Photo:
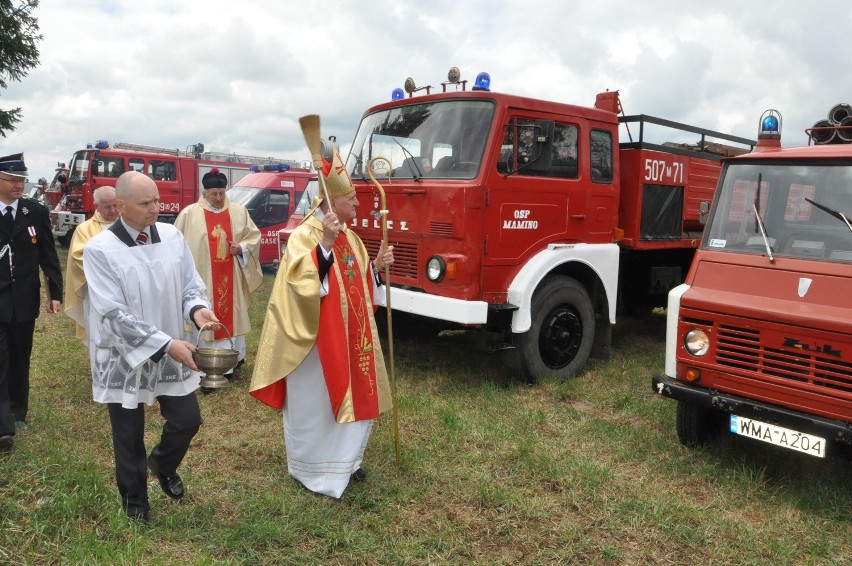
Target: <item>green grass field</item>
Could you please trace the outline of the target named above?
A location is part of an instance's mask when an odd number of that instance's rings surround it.
[[[133,526],[123,517],[115,485],[107,409],[92,402],[86,349],[73,339],[73,323],[66,317],[41,315],[33,356],[30,430],[17,436],[15,451],[0,458],[0,564],[657,564],[852,565],[852,467],[839,457],[822,460],[729,436],[702,450],[681,447],[674,433],[675,403],[651,393],[650,376],[663,370],[664,317],[618,323],[610,361],[592,361],[583,376],[562,384],[547,380],[533,386],[507,380],[498,359],[476,351],[475,336],[459,331],[420,341],[394,341],[402,465],[394,465],[393,422],[389,413],[379,419],[365,457],[366,482],[351,485],[340,501],[309,493],[287,475],[280,415],[247,394],[255,347],[273,277],[267,274],[264,288],[256,294],[248,361],[231,387],[200,397],[205,422],[180,469],[188,494],[180,503],[170,501],[151,479],[151,526]],[[146,440],[150,450],[163,424],[156,405],[148,411]]]

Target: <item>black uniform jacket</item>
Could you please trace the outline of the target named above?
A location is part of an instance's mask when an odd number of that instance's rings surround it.
[[[9,239],[0,229],[0,251],[4,250],[7,243],[11,243],[11,258],[8,248],[0,260],[0,322],[11,322],[14,316],[16,321],[34,320],[39,314],[41,300],[39,267],[46,276],[51,300],[62,300],[62,273],[51,229],[48,209],[30,198],[19,198],[17,212]]]

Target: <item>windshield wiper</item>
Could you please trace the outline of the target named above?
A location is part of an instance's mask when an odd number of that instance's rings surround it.
[[[411,152],[393,136],[393,141],[400,147],[408,158],[409,158],[406,163],[413,166],[415,170],[412,173],[413,180],[417,181],[421,177],[423,177],[423,173],[422,173],[417,165],[416,160]]]
[[[809,198],[805,197],[805,200],[834,217],[839,219],[844,222],[848,229],[852,232],[852,225],[846,215],[841,212],[837,211],[819,203]]]
[[[352,172],[352,177],[357,178],[364,179],[363,166],[363,160],[362,156],[363,150],[363,146],[362,149],[355,157],[355,161]]]
[[[753,211],[755,215],[755,223],[760,232],[764,243],[768,258],[773,263],[775,262],[771,244],[767,235],[764,222],[758,210],[758,206],[760,202],[762,179],[762,173],[759,173],[758,176],[754,202],[753,203]]]
[[[766,233],[765,226],[763,221],[758,211],[757,206],[753,204],[753,210],[755,214],[755,218],[761,234],[763,240],[766,248],[767,254],[769,260],[774,263],[775,260],[772,252],[772,248]]]

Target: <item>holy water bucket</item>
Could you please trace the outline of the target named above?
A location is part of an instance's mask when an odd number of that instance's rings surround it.
[[[200,387],[214,389],[228,386],[228,381],[223,374],[237,365],[239,353],[234,347],[233,340],[227,328],[220,324],[228,333],[231,349],[221,348],[198,347],[201,334],[208,325],[218,323],[208,323],[200,328],[198,334],[196,342],[196,348],[192,355],[194,361],[200,370],[206,374],[200,381]]]

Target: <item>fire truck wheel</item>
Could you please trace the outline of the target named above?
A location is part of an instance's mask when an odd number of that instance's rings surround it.
[[[544,280],[533,296],[531,326],[528,332],[514,335],[515,348],[504,352],[504,362],[511,373],[532,383],[539,377],[552,376],[560,381],[578,374],[586,364],[592,348],[595,332],[595,318],[590,298],[584,287],[574,279],[563,276],[551,276]]]
[[[676,428],[678,439],[683,445],[691,447],[700,446],[706,444],[721,431],[721,419],[724,415],[715,411],[683,401],[677,401]]]

